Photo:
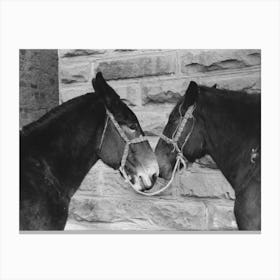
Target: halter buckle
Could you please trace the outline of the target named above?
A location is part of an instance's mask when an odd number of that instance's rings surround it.
[[[257,163],[256,162],[257,157],[258,159],[259,153],[258,148],[252,148],[251,153],[250,162],[253,164]]]

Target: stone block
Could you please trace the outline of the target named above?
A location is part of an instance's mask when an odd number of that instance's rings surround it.
[[[116,92],[121,98],[126,99],[126,101],[123,101],[128,105],[133,107],[136,106],[141,106],[141,91],[140,84],[137,82],[132,83],[128,82],[124,83],[123,82],[109,81],[108,83]]]
[[[180,58],[181,58],[181,72],[188,75],[196,75],[199,73],[208,73],[214,71],[220,71],[238,69],[260,65],[261,63],[261,51],[256,49],[250,49],[244,50],[238,49],[234,50],[228,49],[223,50],[194,50],[182,51]]]
[[[207,200],[209,201],[205,202],[207,209],[208,224],[207,226],[209,230],[238,230],[233,210],[234,205],[234,201],[211,200],[213,201]]]
[[[36,72],[40,70],[43,72],[51,74],[54,76],[57,74],[58,64],[58,57],[57,50],[55,49],[21,49],[20,52],[20,72],[21,76],[26,74],[31,75],[31,72]]]
[[[140,106],[141,104],[141,92],[140,85],[137,83],[132,84],[130,83],[114,83],[113,85],[111,80],[109,83],[120,97],[120,98],[127,99],[123,101],[133,109],[135,105],[136,106]],[[94,90],[91,84],[91,82],[86,82],[88,83],[76,83],[72,86],[61,87],[60,92],[60,103],[66,102],[67,101],[71,99],[87,93],[90,92],[94,92]]]
[[[36,107],[38,110],[45,109],[49,110],[52,108],[56,107],[58,104],[58,97],[55,95],[58,94],[57,89],[54,89],[50,87],[49,88],[39,89],[23,88],[19,91],[21,92],[20,99],[20,107],[23,108],[29,108],[34,111]]]
[[[20,108],[20,129],[26,125],[32,122],[37,120],[43,116],[43,115],[47,113],[48,110],[46,109],[34,109],[24,108]]]
[[[142,101],[143,105],[150,103],[156,104],[161,103],[177,103],[181,96],[185,94],[188,85],[190,80],[185,78],[179,79],[173,78],[175,79],[164,79],[166,80],[159,79],[155,79],[148,81],[143,82],[142,91]]]
[[[71,99],[85,94],[89,92],[94,92],[93,89],[93,88],[90,82],[86,83],[79,83],[75,84],[71,87],[61,87],[60,90],[60,104],[65,102]]]
[[[216,169],[218,168],[216,164],[210,155],[205,155],[205,156],[201,158],[196,160],[196,164],[197,163],[202,167],[204,167],[212,169]]]
[[[220,198],[234,200],[235,198],[234,191],[231,186],[224,177],[220,171],[216,169],[204,168],[195,163],[187,169],[189,170],[179,172],[175,177],[171,187],[161,194],[163,198],[173,197],[174,198],[184,197],[215,198]],[[135,194],[128,184],[125,183],[118,170],[114,170],[106,165],[100,160],[95,165],[86,176],[80,188],[81,191],[91,191],[97,195],[120,195],[129,194],[133,196]],[[158,181],[150,192],[153,192],[162,188],[167,182],[161,178],[158,178]]]
[[[85,59],[88,59],[93,60],[98,59],[102,57],[112,57],[129,56],[137,54],[162,52],[162,50],[158,49],[60,49],[59,51],[58,49],[58,54],[59,58],[65,62],[68,60],[69,61],[85,61]]]
[[[83,229],[120,230],[141,230],[145,229],[154,230],[202,230],[235,229],[234,218],[232,211],[233,204],[233,200],[225,199],[213,199],[209,198],[226,197],[221,191],[225,187],[213,187],[219,183],[223,184],[222,180],[217,180],[210,177],[216,174],[210,172],[202,174],[196,174],[197,178],[191,177],[187,173],[188,184],[182,186],[177,177],[170,189],[159,196],[148,198],[135,193],[133,189],[124,181],[117,170],[113,170],[100,161],[98,161],[85,178],[79,190],[74,196],[71,201],[69,212],[69,220],[73,224],[85,224]],[[161,183],[166,183],[160,180],[152,191],[162,187]],[[202,176],[205,180],[196,181]],[[199,186],[204,183],[203,187]],[[72,228],[69,224],[68,228]]]
[[[89,191],[93,193],[98,196],[117,195],[117,196],[126,194],[133,193],[133,191],[128,184],[125,183],[118,170],[115,170],[104,164],[100,159],[91,169],[87,175],[84,179],[79,189],[79,190],[84,191]]]
[[[74,58],[84,56],[97,56],[102,55],[108,53],[109,50],[103,49],[60,49],[59,52],[59,57],[62,58]]]
[[[154,135],[162,133],[163,129],[167,122],[168,118],[168,117],[174,106],[174,104],[170,104],[166,103],[167,104],[150,104],[139,108],[139,107],[134,108],[133,110],[137,117],[142,128],[147,135]]]
[[[64,85],[87,82],[92,79],[91,78],[91,67],[90,63],[85,63],[81,64],[76,64],[68,66],[60,67],[59,71],[59,75],[60,83]]]
[[[208,77],[203,77],[199,79],[199,82],[204,85],[208,86],[212,86],[216,83],[217,84],[217,88],[225,89],[239,91],[245,91],[248,93],[261,93],[261,82],[260,69],[259,71],[253,72],[246,72],[241,74],[227,75],[220,75]]]
[[[134,57],[125,57],[118,59],[107,60],[101,61],[103,60],[98,61],[94,67],[95,72],[102,71],[103,75],[106,80],[113,80],[134,78],[138,78],[150,76],[157,76],[174,74],[176,70],[176,58],[175,54],[157,55],[149,55]]]
[[[195,163],[190,165],[187,170],[182,170],[176,173],[175,177],[170,187],[165,191],[161,193],[161,198],[167,198],[171,197],[175,199],[179,199],[185,197],[208,198],[216,198],[230,200],[235,200],[235,195],[234,191],[231,186],[222,174],[219,169],[213,169],[202,167],[199,164]],[[163,187],[169,182],[159,177],[157,181],[151,192],[157,191]]]
[[[235,196],[234,191],[231,186],[223,175],[220,170],[216,169],[204,168],[198,164],[194,163],[187,171],[181,172],[178,175],[178,190],[182,196],[208,197],[215,198],[221,198],[234,200]]]
[[[119,196],[111,197],[103,196],[99,197],[80,194],[76,194],[71,201],[69,213],[69,219],[79,222],[87,222],[91,228],[96,229],[96,224],[102,224],[102,229],[136,230],[205,230],[207,222],[206,217],[206,209],[204,203],[194,199],[187,199],[184,201],[167,200],[163,201],[159,198],[149,198],[143,197],[135,198]]]
[[[59,104],[58,83],[58,61],[57,50],[27,50],[22,49],[20,52],[20,79],[19,83],[20,101],[20,127],[21,127],[31,122],[36,120],[48,111]]]

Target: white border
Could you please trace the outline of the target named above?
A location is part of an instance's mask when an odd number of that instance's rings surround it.
[[[279,205],[279,86],[279,1],[235,1],[141,2],[73,2],[51,2],[1,1],[1,96],[0,105],[1,137],[0,212],[1,216],[0,263],[0,275],[3,279],[138,279],[280,279],[279,269],[280,260],[279,249],[280,228]],[[23,48],[70,48],[248,48],[262,48],[262,194],[263,198],[262,221],[262,234],[258,235],[220,235],[138,235],[20,235],[18,231],[18,150],[18,49]]]

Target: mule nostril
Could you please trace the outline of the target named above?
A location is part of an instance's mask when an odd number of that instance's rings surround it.
[[[154,184],[156,181],[158,176],[157,173],[154,173],[151,177],[152,184]]]

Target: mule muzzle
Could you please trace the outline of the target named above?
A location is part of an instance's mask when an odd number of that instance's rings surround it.
[[[157,163],[152,163],[147,166],[148,167],[142,168],[142,167],[137,170],[136,169],[135,180],[135,184],[139,191],[145,191],[149,190],[153,187],[157,180],[159,173],[159,168]]]

